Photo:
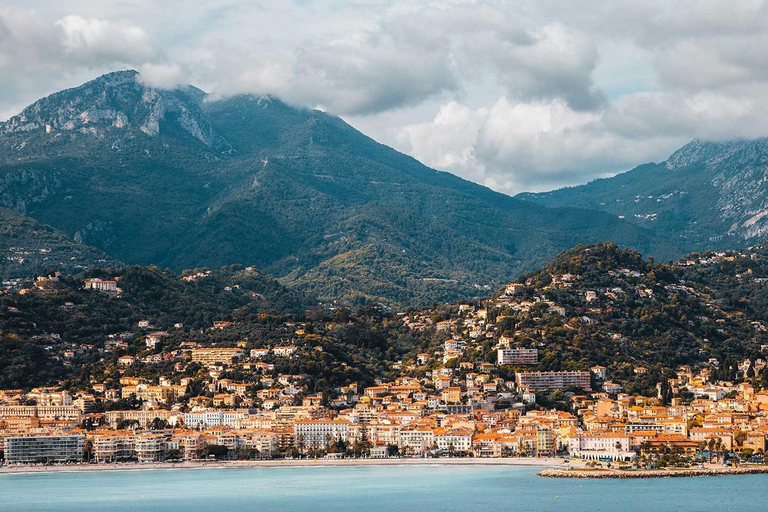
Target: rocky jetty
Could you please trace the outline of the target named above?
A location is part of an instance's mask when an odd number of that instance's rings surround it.
[[[741,467],[674,469],[640,470],[618,470],[610,469],[604,470],[572,469],[554,468],[541,471],[538,475],[543,477],[556,478],[612,478],[617,479],[640,478],[698,477],[703,476],[721,476],[768,473],[768,466],[750,466]]]

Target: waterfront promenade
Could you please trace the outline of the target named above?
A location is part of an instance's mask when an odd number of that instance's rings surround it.
[[[167,462],[151,463],[74,464],[54,465],[7,465],[0,467],[0,474],[17,473],[35,473],[58,472],[148,470],[215,468],[281,467],[316,467],[389,466],[407,465],[412,466],[446,465],[457,466],[514,466],[552,468],[562,466],[562,459],[541,457],[511,458],[487,458],[455,457],[453,458],[407,458],[367,459],[286,459],[235,461],[188,461],[176,463]]]

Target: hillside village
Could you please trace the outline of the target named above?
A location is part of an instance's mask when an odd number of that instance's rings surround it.
[[[52,272],[1,294],[3,345],[18,347],[7,360],[6,389],[0,390],[0,435],[6,464],[277,458],[406,457],[523,457],[562,456],[588,463],[661,467],[716,461],[726,464],[763,464],[768,430],[768,332],[762,316],[768,265],[762,249],[693,255],[676,263],[658,264],[609,244],[567,250],[541,270],[524,276],[486,300],[397,312],[371,307],[353,311],[338,305],[310,305],[304,312],[280,312],[273,308],[278,287],[266,302],[241,268],[222,273],[198,269],[174,280],[163,274],[129,270],[75,279]],[[189,299],[188,293],[196,294],[198,316],[187,317],[172,306]],[[259,296],[261,307],[254,310],[247,300]],[[32,353],[31,363],[18,354]]]

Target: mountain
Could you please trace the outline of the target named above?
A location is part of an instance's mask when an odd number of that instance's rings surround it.
[[[59,271],[77,273],[96,266],[120,266],[120,263],[110,258],[98,249],[73,241],[51,226],[44,225],[31,218],[0,207],[0,251],[5,256],[0,261],[0,276],[7,278],[29,279],[42,274],[46,269],[53,268]]]
[[[473,296],[543,262],[562,249],[581,243],[609,240],[660,256],[677,254],[675,246],[658,240],[644,229],[606,213],[569,208],[548,208],[501,194],[424,165],[361,134],[339,118],[319,111],[296,108],[269,97],[239,96],[216,100],[191,86],[166,91],[145,86],[135,71],[110,73],[81,86],[43,98],[0,126],[0,205],[53,226],[76,241],[91,245],[128,264],[154,264],[177,271],[194,267],[217,267],[235,263],[252,265],[280,278],[283,282],[325,300],[379,301],[391,304],[415,304]]]
[[[768,138],[747,141],[711,142],[695,140],[678,150],[665,162],[658,164],[650,163],[610,178],[596,180],[585,185],[537,194],[522,194],[516,197],[550,207],[574,207],[603,210],[622,217],[640,227],[651,230],[667,240],[673,241],[687,252],[707,249],[746,246],[762,239],[768,231]]]

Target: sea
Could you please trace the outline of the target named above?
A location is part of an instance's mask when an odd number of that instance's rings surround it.
[[[192,511],[323,512],[426,512],[573,511],[648,512],[683,511],[722,512],[768,510],[766,495],[768,475],[613,480],[609,479],[553,479],[538,477],[536,468],[487,466],[402,466],[333,467],[221,468],[0,474],[0,510],[17,512],[32,511],[81,512]]]

